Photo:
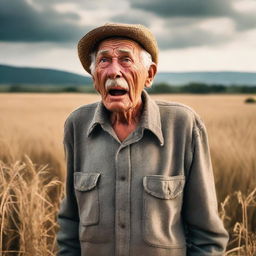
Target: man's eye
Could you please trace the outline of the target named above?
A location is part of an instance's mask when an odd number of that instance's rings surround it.
[[[108,62],[106,61],[109,59],[106,58],[101,58],[99,62],[102,63]]]
[[[124,60],[122,61],[126,62],[130,62],[131,60],[131,59],[127,57],[122,59]]]
[[[123,57],[121,60],[121,63],[123,63],[123,65],[130,65],[132,61],[131,58],[127,57]]]

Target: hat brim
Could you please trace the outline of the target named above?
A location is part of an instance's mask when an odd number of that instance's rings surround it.
[[[115,37],[123,37],[128,38],[135,41],[141,45],[145,50],[151,54],[152,61],[157,64],[158,60],[158,49],[156,40],[151,31],[142,25],[138,24],[135,25],[131,24],[106,24],[106,25],[96,28],[87,33],[78,43],[78,52],[79,58],[85,70],[89,73],[91,73],[90,69],[91,59],[91,54],[96,48],[100,42],[108,38]]]

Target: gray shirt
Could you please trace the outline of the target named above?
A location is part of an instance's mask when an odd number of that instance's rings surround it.
[[[228,240],[228,236],[218,215],[215,188],[205,126],[195,112],[185,105],[160,101],[154,102],[144,90],[142,96],[144,106],[139,127],[122,142],[117,137],[109,121],[109,113],[101,102],[83,106],[71,113],[65,124],[64,142],[67,162],[67,173],[66,196],[62,203],[58,218],[60,229],[58,235],[59,255],[64,256],[145,256],[223,255]]]

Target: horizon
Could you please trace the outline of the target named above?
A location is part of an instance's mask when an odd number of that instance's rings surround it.
[[[171,73],[175,74],[184,73],[241,73],[256,74],[256,71],[249,71],[223,70],[194,70],[189,71],[157,71],[157,73],[156,75],[160,73],[162,74],[167,73],[165,74]],[[75,72],[68,70],[56,68],[47,67],[33,66],[23,66],[15,65],[0,63],[0,66],[3,66],[17,68],[25,68],[49,70],[64,72],[70,73],[83,76],[90,77],[92,76],[84,70],[84,72],[82,73]]]

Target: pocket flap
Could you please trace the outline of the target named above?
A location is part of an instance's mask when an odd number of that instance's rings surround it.
[[[74,172],[74,186],[76,190],[81,191],[88,191],[94,188],[95,187],[100,176],[100,173],[90,173],[78,172]]]
[[[177,176],[169,176],[155,175],[151,175],[149,176],[145,176],[143,179],[143,185],[146,192],[152,195],[161,199],[172,199],[179,195],[181,193],[182,193],[185,182],[185,176],[181,175]]]

